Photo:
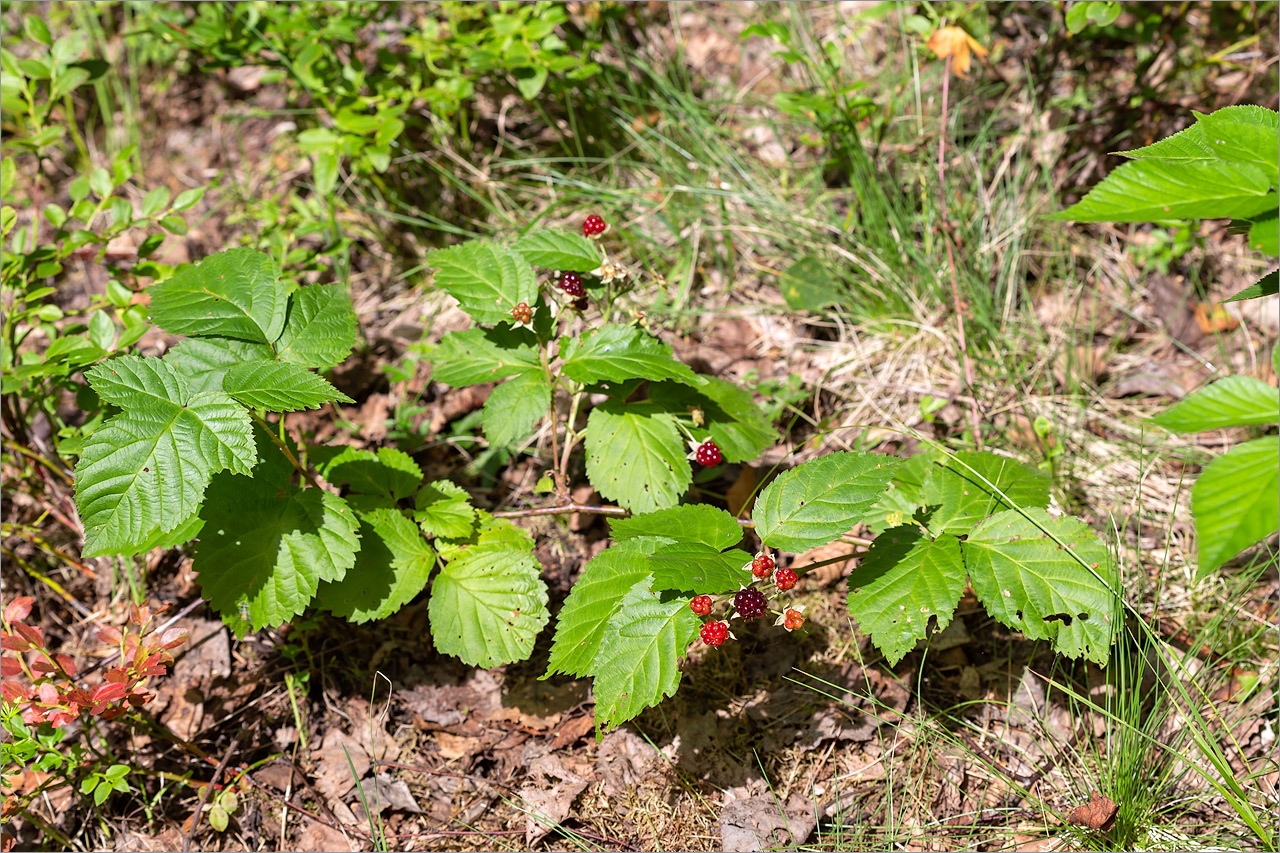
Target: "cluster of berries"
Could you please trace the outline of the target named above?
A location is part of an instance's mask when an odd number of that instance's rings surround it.
[[[755,577],[763,580],[772,574],[774,585],[781,591],[790,590],[798,580],[797,574],[789,568],[776,568],[776,561],[768,553],[760,552],[743,568],[750,570]],[[746,620],[759,618],[768,611],[768,600],[760,589],[752,586],[740,589],[733,597],[732,608],[736,614]],[[727,621],[711,621],[703,625],[700,634],[704,643],[713,646],[719,646],[732,636]],[[794,605],[786,608],[775,624],[783,627],[789,632],[802,627],[805,621],[804,605]],[[709,616],[714,603],[711,596],[703,594],[695,597],[689,602],[690,610],[700,616]]]
[[[579,299],[584,298],[585,292],[580,275],[574,272],[564,272],[560,277],[557,283],[560,289],[570,296]],[[596,237],[604,233],[608,228],[607,224],[600,216],[592,214],[585,219],[582,226],[582,234],[587,237]]]

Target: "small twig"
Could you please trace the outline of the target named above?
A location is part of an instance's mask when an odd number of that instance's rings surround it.
[[[239,743],[240,738],[236,737],[227,749],[217,767],[208,785],[204,789],[201,794],[198,806],[192,818],[192,822],[183,843],[182,853],[189,853],[192,840],[199,826],[202,813],[211,792],[227,766]]]
[[[308,482],[312,486],[318,489],[323,488],[317,477],[308,466],[304,466],[275,432],[271,425],[256,413],[251,413],[251,417],[264,431],[270,439],[285,456],[290,463]]]
[[[953,58],[949,54],[946,58],[942,87],[941,118],[938,151],[938,175],[943,237],[948,259],[958,334],[958,341],[961,352],[965,380],[971,394],[976,398],[974,369],[967,348],[963,314],[951,238],[951,226],[949,221],[945,185],[945,150],[947,122],[949,83]],[[971,428],[976,449],[982,450],[981,430],[981,421],[976,399],[970,405]]]

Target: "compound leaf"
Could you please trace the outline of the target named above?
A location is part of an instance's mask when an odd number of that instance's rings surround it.
[[[752,516],[761,539],[769,546],[798,553],[831,542],[847,532],[864,517],[886,489],[895,472],[896,460],[887,456],[861,452],[837,452],[803,464],[778,476],[758,496]]]
[[[334,401],[353,403],[353,399],[338,391],[324,378],[297,364],[275,361],[253,361],[230,367],[223,376],[223,390],[246,405],[271,411],[286,412],[317,408],[326,403]]]
[[[993,618],[1033,639],[1051,640],[1056,651],[1071,657],[1085,657],[1104,666],[1117,630],[1117,570],[1106,545],[1084,522],[1072,517],[1051,518],[1043,508],[1000,511],[974,529],[960,547],[973,588]]]
[[[586,564],[559,614],[547,671],[543,678],[559,673],[580,677],[589,676],[610,618],[620,605],[623,598],[634,585],[648,577],[647,559],[661,543],[656,539],[638,538],[619,543],[603,551]]]
[[[1211,462],[1201,473],[1192,490],[1192,509],[1196,524],[1198,541],[1198,562],[1197,577],[1204,577],[1245,548],[1276,532],[1280,509],[1280,436],[1267,436],[1241,444]]]
[[[508,329],[472,329],[447,333],[430,354],[433,363],[432,378],[451,386],[458,387],[499,380],[517,374],[544,373],[540,365],[538,355],[531,343],[521,335]]]
[[[663,545],[657,548],[649,560],[649,572],[652,576],[652,585],[654,589],[673,590],[698,594],[720,594],[736,591],[753,579],[748,569],[752,556],[738,549],[722,552],[711,546],[695,542],[678,542]]]
[[[227,337],[262,343],[272,343],[279,337],[285,321],[288,298],[277,266],[269,256],[249,248],[236,248],[207,257],[200,263],[180,270],[167,280],[151,289],[150,313],[154,323],[174,334]]]
[[[551,401],[552,388],[542,371],[530,372],[503,383],[493,389],[484,406],[483,427],[490,444],[498,447],[516,444],[530,435],[538,421],[548,412]]]
[[[691,641],[697,636],[701,622],[690,610],[686,600],[660,601],[649,589],[648,580],[642,580],[630,589],[611,618],[592,667],[598,729],[606,730],[633,718],[642,711],[674,693],[680,682],[679,662]]]
[[[360,525],[360,551],[353,566],[340,581],[321,583],[318,592],[318,604],[336,615],[358,624],[386,618],[395,613],[425,588],[435,561],[435,554],[423,539],[416,525],[396,509],[379,509],[364,515]]]
[[[342,284],[336,284],[314,285],[299,288],[290,295],[285,323],[275,347],[278,359],[307,367],[325,369],[345,360],[356,344],[356,318]]]
[[[271,347],[265,344],[218,337],[186,338],[164,355],[162,361],[171,365],[186,378],[190,389],[194,392],[222,390],[223,375],[231,368],[244,363],[258,361],[270,361],[273,357]]]
[[[192,517],[214,473],[227,469],[247,475],[257,460],[249,418],[245,409],[221,391],[190,394],[180,374],[160,360],[128,357],[105,363],[85,373],[92,386],[104,388],[103,398],[127,401],[134,406],[115,416],[86,439],[76,467],[76,502],[85,531],[85,557],[109,552],[134,553],[157,530],[169,533]]]
[[[619,542],[644,537],[662,537],[682,542],[702,543],[718,551],[738,544],[743,536],[741,526],[735,518],[724,510],[704,504],[688,504],[610,521],[611,532],[615,541]]]
[[[464,539],[470,536],[476,525],[476,512],[465,489],[448,480],[437,480],[423,488],[417,495],[414,516],[424,533],[430,536],[451,539]]]
[[[383,496],[397,501],[412,494],[422,482],[423,476],[421,468],[404,452],[394,448],[380,448],[376,451],[346,447],[325,464],[322,469],[323,477],[331,482],[348,484],[354,493]]]
[[[981,520],[998,512],[1017,507],[1043,507],[1049,504],[1049,478],[1042,472],[1016,461],[987,452],[961,451],[932,467],[922,490],[925,505],[938,505],[927,524],[933,532],[966,533]],[[997,490],[1007,496],[1008,502],[998,496]]]
[[[526,659],[531,652],[537,635],[549,619],[547,587],[539,577],[539,568],[528,547],[503,541],[467,545],[441,569],[434,582],[428,609],[431,628],[437,650],[456,656],[469,665],[487,667]]]
[[[1233,375],[1222,378],[1195,392],[1152,419],[1156,424],[1180,433],[1194,432],[1234,426],[1273,425],[1280,421],[1280,390],[1254,377]]]
[[[470,242],[427,253],[427,263],[436,268],[435,284],[458,300],[463,310],[478,323],[489,325],[512,320],[511,310],[519,303],[533,305],[537,296],[537,283],[529,263],[521,254],[505,247],[481,241]]]
[[[611,324],[591,331],[581,337],[562,339],[560,355],[564,359],[563,372],[573,380],[586,384],[603,381],[620,381],[632,378],[641,378],[655,381],[668,379],[691,383],[698,379],[689,367],[675,360],[671,346],[657,339],[637,327]]]
[[[675,505],[692,482],[692,473],[676,423],[670,415],[638,404],[624,404],[611,400],[591,410],[585,441],[586,471],[591,484],[604,496],[635,512],[646,512]]]
[[[931,617],[937,619],[934,630],[941,631],[949,624],[964,589],[966,576],[958,538],[948,533],[934,538],[924,534],[917,525],[893,527],[877,536],[869,551],[849,579],[848,609],[892,665],[896,665],[928,632]]]
[[[320,581],[340,581],[355,562],[360,546],[357,517],[343,498],[320,489],[276,484],[262,478],[240,479],[224,473],[213,480],[200,516],[206,522],[195,550],[194,566],[204,595],[226,619],[240,614],[255,630],[283,624],[303,612],[317,592]]]
[[[536,231],[521,237],[512,247],[534,266],[553,270],[583,272],[594,270],[601,265],[600,251],[592,241],[578,234],[556,231]]]

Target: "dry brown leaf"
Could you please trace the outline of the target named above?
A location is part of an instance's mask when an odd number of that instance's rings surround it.
[[[749,512],[754,501],[754,497],[757,481],[754,468],[750,466],[743,466],[737,478],[727,491],[726,500],[730,514],[739,517],[745,511]]]
[[[1231,315],[1221,303],[1201,303],[1195,304],[1194,311],[1195,319],[1201,330],[1205,335],[1232,331],[1239,326],[1239,320]]]
[[[1068,816],[1068,822],[1074,825],[1088,827],[1095,830],[1104,831],[1111,829],[1115,822],[1118,806],[1115,802],[1095,791],[1092,795],[1090,801],[1074,809]]]
[[[452,735],[443,731],[433,733],[441,755],[445,760],[455,760],[468,758],[480,749],[481,743],[481,738]]]
[[[799,847],[805,843],[816,825],[816,817],[812,801],[797,794],[792,796],[780,810],[776,796],[771,792],[740,800],[733,800],[724,805],[719,822],[723,851],[757,851]]]

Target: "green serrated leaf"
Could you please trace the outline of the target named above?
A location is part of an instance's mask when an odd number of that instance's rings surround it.
[[[535,231],[522,237],[512,246],[529,264],[546,269],[564,271],[585,272],[594,270],[601,265],[600,251],[592,241],[578,234],[556,231]]]
[[[472,241],[449,248],[427,252],[427,263],[437,270],[434,279],[436,285],[458,300],[462,309],[478,323],[489,325],[511,320],[511,311],[520,302],[533,305],[537,296],[536,280],[529,264],[522,255],[505,247],[481,241]]]
[[[960,547],[973,588],[991,616],[1031,638],[1051,640],[1056,651],[1071,657],[1084,657],[1105,666],[1118,628],[1117,569],[1105,544],[1084,522],[1072,517],[1051,518],[1043,508],[1003,511],[977,526]]]
[[[341,497],[316,488],[304,489],[258,477],[244,480],[222,473],[210,485],[200,517],[206,522],[195,550],[194,566],[203,593],[216,611],[227,615],[244,614],[253,630],[282,625],[303,612],[314,597],[321,581],[340,581],[355,562],[360,546],[356,514]]]
[[[862,630],[869,632],[874,643],[885,655],[890,665],[895,665],[929,633],[930,619],[937,619],[932,630],[941,632],[950,622],[965,586],[966,574],[958,539],[949,533],[933,538],[925,535],[917,525],[892,528],[877,536],[869,551],[849,578],[848,608]]]
[[[314,285],[298,288],[289,297],[286,319],[276,344],[276,354],[280,360],[308,367],[323,369],[334,366],[345,360],[356,344],[356,318],[343,285],[336,284]]]
[[[998,512],[1017,507],[1046,507],[1050,498],[1050,481],[1046,474],[1022,463],[987,452],[961,451],[934,466],[926,479],[923,491],[924,505],[937,506],[927,525],[934,534],[945,532],[966,533],[981,520]],[[1007,496],[1008,502],[998,496],[997,490]]]
[[[1196,524],[1198,543],[1198,559],[1197,578],[1202,578],[1247,547],[1276,532],[1280,509],[1280,437],[1268,436],[1243,443],[1211,462],[1201,473],[1192,490],[1192,510]]]
[[[528,373],[498,385],[490,394],[484,405],[483,428],[491,446],[500,447],[517,444],[529,436],[540,419],[548,413],[551,401],[552,388],[542,371]]]
[[[103,550],[101,555],[112,555],[117,554],[127,556],[146,553],[155,549],[167,550],[179,547],[189,542],[199,535],[204,522],[195,514],[169,531],[162,531],[157,527],[135,544],[125,547]]]
[[[426,535],[451,539],[465,539],[471,535],[476,526],[476,512],[465,489],[447,480],[437,480],[422,489],[417,496],[414,517]]]
[[[347,447],[324,464],[321,469],[322,475],[331,482],[348,484],[353,492],[369,495],[384,496],[396,501],[409,496],[421,485],[423,473],[420,467],[404,452],[394,448],[380,448],[376,451]]]
[[[778,435],[748,391],[728,381],[713,377],[699,376],[695,387],[679,385],[672,383],[657,383],[651,387],[650,400],[674,412],[689,413],[694,407],[701,411],[703,427],[694,429],[692,434],[700,440],[706,437],[712,438],[720,449],[725,460],[732,463],[753,460],[777,441]]]
[[[600,553],[585,565],[560,612],[545,679],[558,672],[582,678],[589,674],[611,618],[626,594],[635,584],[648,577],[647,558],[660,544],[659,539],[637,538],[616,544]]]
[[[648,582],[642,579],[625,595],[610,620],[593,665],[595,708],[598,729],[607,730],[633,718],[646,708],[675,693],[681,678],[679,662],[698,632],[701,622],[684,600],[660,601],[648,588]]]
[[[837,452],[803,464],[778,476],[759,494],[752,515],[758,535],[769,546],[798,553],[834,541],[860,521],[885,490],[895,473],[897,460],[888,456],[859,452]]]
[[[360,527],[360,551],[353,566],[340,581],[321,583],[317,595],[319,605],[336,615],[358,624],[387,618],[399,610],[425,588],[435,561],[435,553],[423,539],[416,525],[396,509],[379,509],[363,516]]]
[[[1265,172],[1254,165],[1209,161],[1167,162],[1155,159],[1143,159],[1121,164],[1079,202],[1049,219],[1083,222],[1107,221],[1130,222],[1195,218],[1249,218],[1276,208],[1276,198]]]
[[[178,372],[158,359],[127,357],[109,361],[85,373],[103,399],[132,407],[107,421],[85,441],[76,468],[76,502],[85,531],[84,557],[105,553],[135,553],[156,531],[169,532],[191,519],[214,473],[227,469],[247,475],[257,460],[248,413],[224,392],[190,393]]]
[[[692,473],[680,434],[672,416],[635,404],[629,405],[610,400],[594,408],[589,415],[585,446],[587,476],[594,487],[604,496],[635,512],[647,512],[675,505],[692,482]]]
[[[1280,390],[1256,378],[1234,374],[1218,380],[1190,395],[1169,409],[1152,418],[1154,423],[1176,432],[1187,433],[1236,426],[1273,425],[1280,421]]]
[[[1250,228],[1248,239],[1249,248],[1274,257],[1280,256],[1280,218],[1274,213],[1268,216],[1257,219]]]
[[[489,329],[472,328],[464,331],[447,333],[430,354],[433,366],[432,379],[457,387],[500,380],[510,376],[536,373],[545,375],[531,341],[521,334],[505,328]]]
[[[1197,125],[1203,129],[1202,142],[1220,160],[1235,163],[1247,163],[1262,169],[1269,179],[1273,188],[1280,182],[1280,121],[1280,115],[1275,111],[1251,105],[1241,105],[1217,110],[1209,114],[1197,114]]]
[[[613,519],[609,522],[614,541],[620,542],[643,537],[665,537],[676,541],[701,543],[719,551],[739,543],[743,535],[741,526],[733,516],[721,509],[704,504],[688,504],[634,516],[624,519]]]
[[[1226,303],[1274,295],[1280,292],[1280,270],[1273,270],[1257,282],[1247,287],[1224,301]]]
[[[286,412],[317,408],[328,402],[354,403],[353,399],[338,391],[324,378],[299,365],[283,362],[268,362],[254,361],[233,366],[223,375],[223,390],[247,406],[278,412]]]
[[[537,635],[549,619],[547,587],[539,578],[539,568],[528,548],[505,541],[468,546],[442,568],[434,581],[428,609],[432,634],[438,651],[456,656],[468,665],[489,667],[526,659],[531,652]]]
[[[193,392],[222,390],[222,379],[227,370],[239,364],[255,361],[270,361],[273,355],[269,345],[219,337],[185,338],[163,356],[163,361],[171,365],[184,376]]]
[[[224,337],[270,344],[279,337],[286,318],[287,296],[278,267],[269,256],[248,248],[236,248],[207,257],[201,263],[181,269],[166,281],[150,289],[150,312],[153,322],[174,334]]]
[[[888,489],[875,503],[862,523],[878,534],[888,529],[899,526],[916,514],[917,510],[925,505],[924,485],[934,466],[932,454],[925,452],[909,457],[898,464]]]
[[[692,383],[697,382],[697,377],[689,367],[676,361],[671,347],[636,327],[610,324],[591,331],[581,337],[562,339],[560,353],[564,360],[563,372],[573,380],[587,384],[603,381],[620,381],[633,378],[640,378],[656,381],[666,379]]]
[[[737,591],[752,580],[749,567],[751,555],[736,549],[723,553],[711,546],[696,542],[677,542],[660,546],[649,559],[649,567],[653,588],[657,589],[716,595]]]

